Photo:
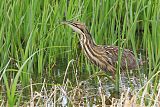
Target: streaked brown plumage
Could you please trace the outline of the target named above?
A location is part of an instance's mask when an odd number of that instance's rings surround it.
[[[113,75],[115,74],[116,66],[116,65],[118,61],[118,46],[114,46],[100,45],[96,45],[96,44],[92,38],[90,33],[85,25],[85,24],[78,22],[72,22],[68,21],[63,23],[69,26],[76,32],[79,34],[79,39],[82,49],[84,52],[86,56],[92,63],[96,65],[100,68],[105,71],[110,71],[112,74]],[[122,53],[121,62],[121,70],[125,71],[126,69],[131,70],[131,69],[135,69],[137,68],[136,59],[132,52],[128,49],[124,49]]]

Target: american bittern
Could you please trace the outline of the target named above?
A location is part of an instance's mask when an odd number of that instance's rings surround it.
[[[85,25],[85,24],[78,22],[73,22],[67,21],[63,23],[69,26],[76,32],[79,34],[79,39],[82,49],[84,52],[86,56],[92,63],[96,65],[104,71],[110,71],[114,76],[116,69],[116,65],[118,61],[118,46],[114,46],[100,45],[96,45],[96,44],[92,38],[90,33]],[[137,67],[136,59],[132,52],[128,49],[125,49],[122,51],[120,67],[122,71],[125,71],[126,69],[130,70],[132,69],[136,69]]]

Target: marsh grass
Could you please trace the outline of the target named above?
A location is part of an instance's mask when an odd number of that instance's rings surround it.
[[[159,98],[159,77],[160,55],[160,1],[158,0],[104,0],[88,0],[84,1],[78,0],[62,0],[58,1],[52,0],[0,0],[0,70],[1,92],[0,99],[1,105],[9,105],[7,106],[21,105],[23,101],[23,97],[24,93],[30,93],[29,99],[25,100],[27,104],[34,105],[32,101],[34,100],[34,90],[32,84],[37,84],[29,81],[34,77],[40,81],[43,85],[42,88],[51,92],[52,89],[47,89],[44,84],[52,84],[52,81],[47,83],[43,82],[44,74],[47,75],[45,79],[52,78],[56,81],[58,77],[56,74],[60,68],[61,70],[62,78],[67,78],[62,82],[61,78],[57,83],[53,84],[54,92],[49,95],[54,98],[50,101],[55,105],[61,100],[56,100],[63,92],[62,87],[66,88],[71,87],[70,93],[74,95],[74,88],[76,89],[81,81],[78,81],[81,75],[85,72],[91,76],[100,70],[90,63],[81,52],[77,45],[78,41],[76,34],[72,32],[72,30],[60,24],[64,20],[78,20],[86,24],[97,44],[116,45],[123,49],[117,54],[121,56],[121,52],[124,48],[128,48],[132,50],[137,59],[139,58],[139,54],[141,54],[144,65],[136,70],[135,76],[141,79],[139,83],[142,87],[138,92],[134,98],[137,105],[148,106],[156,105]],[[120,67],[121,57],[119,57],[117,67],[115,86],[117,91],[120,91]],[[74,67],[72,68],[74,72],[69,72],[70,69],[65,70],[71,59],[74,59],[73,63]],[[100,94],[100,104],[104,104],[106,94]],[[101,79],[98,77],[94,79],[95,84],[100,83]],[[148,82],[144,83],[142,76],[145,74]],[[67,94],[66,96],[72,106],[73,102]],[[18,92],[18,88],[19,85],[24,89]],[[75,82],[69,81],[69,78],[75,80]],[[67,62],[62,66],[60,66],[62,62]],[[38,98],[41,98],[39,90],[38,94]],[[40,104],[38,99],[35,103]],[[67,76],[66,72],[72,74]],[[134,88],[130,82],[133,92]],[[128,77],[130,80],[130,74],[128,73]],[[61,84],[57,86],[58,83],[63,83]],[[54,94],[58,92],[60,94]],[[68,84],[65,82],[68,81]]]

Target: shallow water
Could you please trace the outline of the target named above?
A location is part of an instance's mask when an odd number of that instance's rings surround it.
[[[76,69],[71,66],[68,70],[67,73],[66,70],[67,69],[61,70],[63,69],[57,69],[57,74],[52,76],[54,76],[54,79],[49,81],[54,81],[55,84],[60,84],[60,85],[57,90],[61,91],[59,92],[58,93],[56,99],[56,106],[61,106],[65,107],[71,105],[82,106],[93,107],[99,105],[101,105],[103,96],[105,99],[105,101],[106,105],[110,105],[113,98],[117,98],[118,99],[123,92],[127,92],[131,95],[129,97],[133,96],[134,92],[138,92],[139,90],[144,84],[147,80],[146,78],[145,80],[145,76],[141,77],[142,81],[142,84],[141,84],[139,76],[136,75],[138,74],[130,73],[129,76],[130,74],[129,78],[127,74],[122,74],[120,80],[120,90],[119,95],[116,91],[115,88],[115,84],[112,83],[107,77],[103,76],[97,76],[93,77],[90,75],[95,75],[84,71],[84,72],[79,73],[77,69]],[[66,68],[67,67],[62,67],[64,68]],[[66,74],[66,76],[65,76],[65,72]],[[54,85],[53,86],[55,89]]]

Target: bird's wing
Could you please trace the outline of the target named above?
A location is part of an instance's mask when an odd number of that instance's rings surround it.
[[[121,57],[121,68],[124,69],[127,67],[130,69],[135,68],[136,64],[135,65],[135,61],[136,63],[135,58],[132,52],[133,51],[131,51],[128,49],[124,49],[120,52],[122,52]],[[119,58],[118,53],[118,49],[119,51],[118,46],[106,46],[102,47],[105,48],[105,52],[107,57],[109,58],[105,60],[107,60],[113,65],[115,65],[118,61],[118,56]]]
[[[117,63],[118,60],[118,47],[117,46],[105,46],[103,47],[105,49],[105,53],[106,53],[107,58],[109,58],[107,59],[108,61],[110,61],[110,62],[112,65],[115,65],[115,63]],[[108,59],[109,59],[109,60]]]

